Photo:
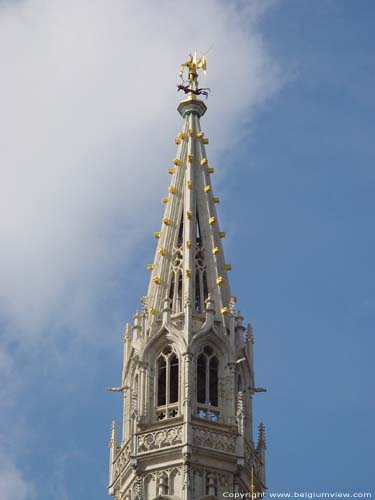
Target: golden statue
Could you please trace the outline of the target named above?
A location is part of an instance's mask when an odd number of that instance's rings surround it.
[[[189,86],[192,90],[195,86],[195,91],[198,87],[198,75],[197,70],[202,69],[204,74],[206,74],[206,59],[205,55],[198,59],[195,51],[194,57],[192,54],[189,54],[189,57],[187,61],[181,65],[180,72],[180,78],[184,81],[183,75],[186,67],[188,70],[188,76]]]

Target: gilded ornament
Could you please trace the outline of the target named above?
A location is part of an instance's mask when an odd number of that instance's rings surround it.
[[[207,193],[211,191],[211,187],[210,185],[206,185],[204,188],[204,192]]]
[[[208,222],[209,222],[210,225],[212,225],[216,223],[216,218],[214,217],[210,217]]]
[[[161,233],[159,232],[154,232],[154,237],[158,239],[161,237]]]
[[[180,78],[183,79],[185,68],[188,70],[188,78],[191,89],[198,89],[198,72],[197,74],[198,69],[202,69],[205,75],[206,73],[206,68],[207,64],[205,55],[198,59],[197,60],[197,55],[195,52],[194,57],[191,53],[187,61],[181,65],[180,70]]]

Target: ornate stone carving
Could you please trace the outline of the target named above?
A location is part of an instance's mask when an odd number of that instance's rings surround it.
[[[134,496],[134,500],[143,500],[143,496],[142,479],[141,475],[137,475],[136,479],[135,480],[133,490]]]
[[[182,443],[182,426],[177,426],[175,427],[167,428],[152,432],[141,434],[137,436],[138,452],[140,453],[144,453],[149,451],[161,449],[166,447],[170,447]]]
[[[236,447],[236,435],[232,433],[223,431],[215,431],[207,429],[203,427],[197,426],[193,426],[193,445],[203,447],[209,448],[226,452],[231,453],[235,453]]]
[[[128,440],[128,441],[117,456],[115,460],[113,465],[114,469],[113,480],[114,482],[118,478],[122,471],[128,463],[130,458],[130,440]]]
[[[245,440],[244,443],[245,464],[251,469],[252,468],[255,475],[259,477],[262,477],[263,469],[263,465],[260,458],[258,454],[250,444]]]
[[[204,498],[215,498],[217,497],[222,498],[222,493],[230,491],[233,485],[233,475],[222,471],[213,470],[208,468],[203,468],[194,466],[192,469],[192,475],[194,478],[194,485],[193,498],[203,497]],[[215,496],[208,496],[210,486],[212,491],[214,488],[216,491]]]

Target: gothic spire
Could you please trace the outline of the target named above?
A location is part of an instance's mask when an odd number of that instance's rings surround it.
[[[209,163],[206,149],[209,142],[201,127],[200,120],[207,110],[206,103],[198,97],[207,94],[208,89],[198,88],[198,72],[206,69],[206,60],[193,55],[181,67],[181,78],[187,68],[187,80],[177,87],[187,95],[176,108],[182,117],[182,127],[175,140],[178,152],[167,169],[171,177],[167,194],[162,200],[165,207],[160,226],[154,234],[157,242],[154,259],[147,267],[151,273],[147,294],[141,298],[141,309],[135,313],[132,326],[126,325],[124,335],[124,360],[121,387],[109,387],[109,391],[122,393],[123,406],[121,447],[117,443],[117,429],[113,424],[110,446],[110,470],[109,493],[118,500],[151,500],[162,497],[190,500],[197,498],[218,498],[233,485],[235,491],[265,492],[265,442],[264,427],[260,426],[258,445],[255,449],[253,436],[252,395],[265,390],[255,386],[253,364],[253,333],[250,325],[245,333],[244,318],[236,308],[236,298],[231,296],[228,276],[231,266],[225,261],[222,242],[226,234],[220,229],[216,208],[219,198],[215,195],[211,177],[215,170]]]
[[[147,296],[148,309],[150,321],[161,313],[165,297],[170,298],[171,313],[184,312],[186,301],[192,304],[192,313],[204,313],[209,293],[215,306],[216,316],[225,315],[233,309],[228,278],[228,272],[232,267],[225,261],[222,242],[226,232],[220,231],[216,208],[219,198],[215,195],[211,177],[215,170],[209,163],[206,148],[209,142],[201,128],[200,119],[205,113],[207,108],[204,102],[197,98],[198,88],[197,69],[205,67],[205,62],[194,57],[182,66],[182,70],[188,66],[189,73],[188,97],[180,102],[177,109],[183,119],[182,129],[175,140],[177,147],[177,153],[168,169],[171,178],[167,195],[161,201],[166,205],[161,222],[161,229],[153,234],[158,241],[153,263],[148,265],[151,275]]]

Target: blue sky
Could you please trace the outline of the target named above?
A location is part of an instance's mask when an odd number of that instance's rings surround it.
[[[158,9],[145,2],[132,3],[125,12],[120,2],[52,2],[48,7],[36,0],[20,2],[0,2],[0,50],[6,71],[1,86],[3,117],[0,123],[4,169],[2,227],[0,322],[1,329],[0,372],[4,382],[0,394],[0,484],[4,500],[47,500],[106,499],[109,430],[112,419],[121,416],[121,398],[104,390],[120,381],[123,324],[130,320],[148,286],[145,265],[152,259],[155,243],[151,232],[158,229],[163,211],[159,201],[169,183],[166,168],[175,151],[173,139],[180,126],[175,89],[179,64],[190,50],[209,48],[207,86],[213,88],[202,123],[210,138],[209,152],[217,171],[213,186],[221,199],[219,215],[221,228],[227,231],[226,260],[232,264],[231,285],[240,309],[255,329],[256,383],[269,391],[255,396],[255,422],[265,421],[267,432],[267,473],[269,491],[375,491],[373,468],[374,442],[374,386],[373,365],[375,309],[374,261],[375,227],[374,58],[375,7],[373,1],[292,0],[193,4],[210,23],[191,28],[196,47],[171,24],[182,17],[185,8],[163,2]]]

